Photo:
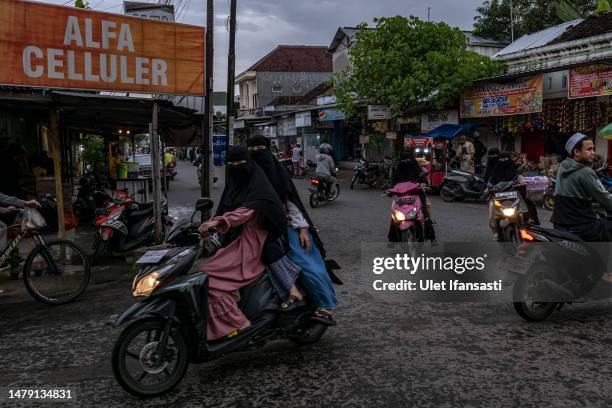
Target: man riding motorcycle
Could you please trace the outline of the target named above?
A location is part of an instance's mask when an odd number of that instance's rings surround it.
[[[592,206],[594,202],[599,204],[609,212],[612,211],[612,196],[601,183],[596,173],[592,168],[595,157],[595,147],[592,139],[581,133],[576,133],[567,141],[565,148],[570,156],[560,163],[554,196],[555,204],[551,220],[555,228],[564,231],[573,233],[585,241],[594,242],[604,242],[609,241],[611,226],[607,220],[598,217]]]
[[[319,151],[321,152],[315,157],[316,167],[316,177],[324,181],[325,181],[324,187],[326,195],[330,190],[330,188],[336,184],[337,180],[335,176],[335,164],[333,158],[332,159],[333,150],[332,146],[326,143],[321,144]]]

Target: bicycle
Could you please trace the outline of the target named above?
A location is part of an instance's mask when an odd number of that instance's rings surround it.
[[[33,297],[43,303],[51,305],[61,305],[73,301],[84,292],[89,283],[91,272],[87,255],[83,250],[71,241],[59,239],[46,240],[37,230],[45,226],[44,222],[37,222],[30,219],[35,217],[42,220],[42,215],[32,208],[28,208],[28,214],[33,214],[33,217],[23,217],[24,210],[20,210],[18,214],[22,216],[22,223],[13,225],[8,228],[9,237],[13,236],[7,247],[0,255],[0,265],[4,264],[11,253],[26,236],[30,235],[36,244],[27,257],[23,269],[23,277],[26,288]]]

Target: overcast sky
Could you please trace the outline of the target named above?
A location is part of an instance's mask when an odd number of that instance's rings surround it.
[[[465,30],[471,30],[476,9],[483,0],[276,0],[237,0],[238,27],[236,41],[236,74],[243,71],[279,44],[329,45],[336,31],[339,26],[353,26],[363,22],[372,23],[374,16],[414,15],[423,19],[427,18],[428,7],[431,7],[431,20],[436,21],[444,21]],[[215,53],[214,90],[225,90],[227,81],[227,54],[229,34],[226,28],[226,21],[229,14],[229,0],[215,0],[215,24],[214,39]],[[180,14],[178,21],[185,23],[203,26],[206,21],[206,0],[181,0],[179,11],[186,5],[185,11]],[[88,0],[90,6],[96,10],[118,13],[122,12],[122,0]],[[41,0],[49,3],[60,4],[74,4],[74,0]],[[150,2],[158,2],[154,0],[139,0]],[[172,0],[176,3],[180,0]]]

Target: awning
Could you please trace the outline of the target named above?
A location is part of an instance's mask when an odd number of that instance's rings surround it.
[[[459,125],[449,124],[444,124],[427,133],[417,136],[417,138],[424,138],[428,137],[440,139],[440,138],[449,139],[449,140],[466,133],[474,126],[471,124],[463,124]]]

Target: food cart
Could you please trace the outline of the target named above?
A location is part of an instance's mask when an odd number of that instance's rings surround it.
[[[449,163],[452,157],[449,157],[449,147],[450,141],[456,137],[466,133],[472,126],[471,124],[455,125],[445,124],[427,133],[412,138],[406,139],[405,146],[415,148],[415,155],[421,166],[428,171],[428,179],[430,188],[437,191],[442,183],[443,178],[447,175]]]

